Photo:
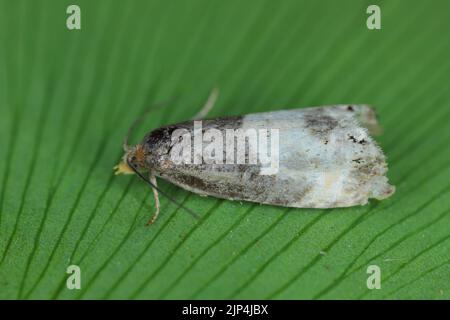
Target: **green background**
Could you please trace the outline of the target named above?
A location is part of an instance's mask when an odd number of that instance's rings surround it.
[[[0,1],[0,298],[286,298],[290,299],[317,298],[450,298],[450,164],[449,135],[450,25],[448,1],[277,1],[273,0],[135,1]],[[113,176],[112,168],[122,155],[121,142],[130,123],[147,107],[176,97],[175,101],[152,112],[132,138],[135,142],[146,132],[168,123],[189,119],[198,111],[214,84],[220,88],[220,97],[210,116],[218,116],[341,103],[368,103],[376,107],[385,133],[377,139],[388,157],[390,182],[397,186],[396,195],[382,202],[372,201],[368,206],[329,210],[291,209],[199,197],[160,180],[160,187],[204,217],[198,222],[162,197],[162,215],[151,228],[143,226],[154,209],[150,188],[133,176]],[[81,6],[82,30],[69,31],[66,27],[66,8],[70,3]],[[82,271],[82,290],[68,290],[65,285],[67,265],[78,264]],[[366,29],[366,7],[375,3],[381,6],[382,30]],[[381,266],[382,290],[367,290],[367,267],[371,264]]]

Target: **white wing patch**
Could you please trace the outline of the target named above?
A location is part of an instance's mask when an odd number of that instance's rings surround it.
[[[365,204],[371,197],[382,199],[391,195],[394,191],[394,187],[388,184],[386,176],[387,167],[383,153],[374,140],[370,137],[367,129],[361,126],[365,116],[374,112],[368,107],[363,105],[355,106],[348,106],[341,105],[337,106],[282,111],[248,115],[243,118],[243,128],[278,128],[280,133],[279,148],[279,171],[276,176],[278,182],[289,185],[287,192],[292,194],[290,206],[323,208],[334,207],[344,207]],[[369,125],[374,126],[373,116]],[[273,193],[279,192],[274,185]],[[305,186],[309,189],[305,193]]]

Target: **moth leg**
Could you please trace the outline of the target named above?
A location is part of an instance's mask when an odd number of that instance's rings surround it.
[[[210,111],[214,106],[217,100],[219,93],[219,89],[215,86],[211,91],[209,95],[207,100],[201,109],[192,119],[193,120],[200,120],[205,118]]]
[[[160,205],[158,191],[154,188],[152,188],[154,197],[156,210],[155,211],[152,217],[148,221],[146,225],[148,226],[154,223],[157,218],[159,214],[160,209]],[[157,183],[156,176],[151,172],[149,176],[149,180],[156,186],[157,186]]]

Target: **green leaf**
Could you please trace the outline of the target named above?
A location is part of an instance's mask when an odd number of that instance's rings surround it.
[[[66,29],[68,1],[0,1],[0,147],[0,298],[84,299],[91,298],[243,298],[300,299],[450,298],[450,215],[449,83],[450,72],[449,1],[380,1],[382,30],[368,30],[366,25],[368,1],[245,0],[137,1],[76,1],[81,9],[81,30]],[[122,155],[121,143],[129,125],[144,110],[158,102],[172,101],[163,107],[155,108],[132,138],[136,141],[153,128],[191,118],[200,108],[214,84],[220,88],[220,97],[211,117],[338,103],[368,103],[376,107],[385,133],[377,139],[388,157],[390,181],[398,188],[394,197],[362,207],[328,210],[292,209],[200,197],[160,180],[161,188],[203,216],[197,221],[163,197],[160,219],[151,227],[144,227],[153,210],[151,190],[134,176],[114,176],[112,169]],[[66,286],[68,265],[81,267],[81,290],[69,290]],[[381,290],[369,290],[366,285],[370,264],[381,268]]]

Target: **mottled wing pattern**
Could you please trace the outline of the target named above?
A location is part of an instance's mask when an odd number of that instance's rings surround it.
[[[365,105],[339,105],[335,106],[309,108],[252,114],[238,117],[216,119],[203,121],[203,130],[214,128],[219,130],[232,129],[277,129],[279,133],[279,164],[277,172],[271,175],[261,175],[262,164],[172,164],[170,157],[170,151],[177,142],[171,140],[171,133],[178,128],[185,128],[193,132],[193,122],[186,122],[161,128],[148,135],[144,141],[153,153],[148,164],[155,169],[159,176],[185,189],[199,194],[228,199],[243,200],[269,204],[294,207],[317,208],[343,207],[366,204],[369,198],[383,199],[394,193],[394,187],[389,185],[386,177],[387,167],[383,153],[374,140],[370,136],[368,130],[379,131],[373,110]]]

